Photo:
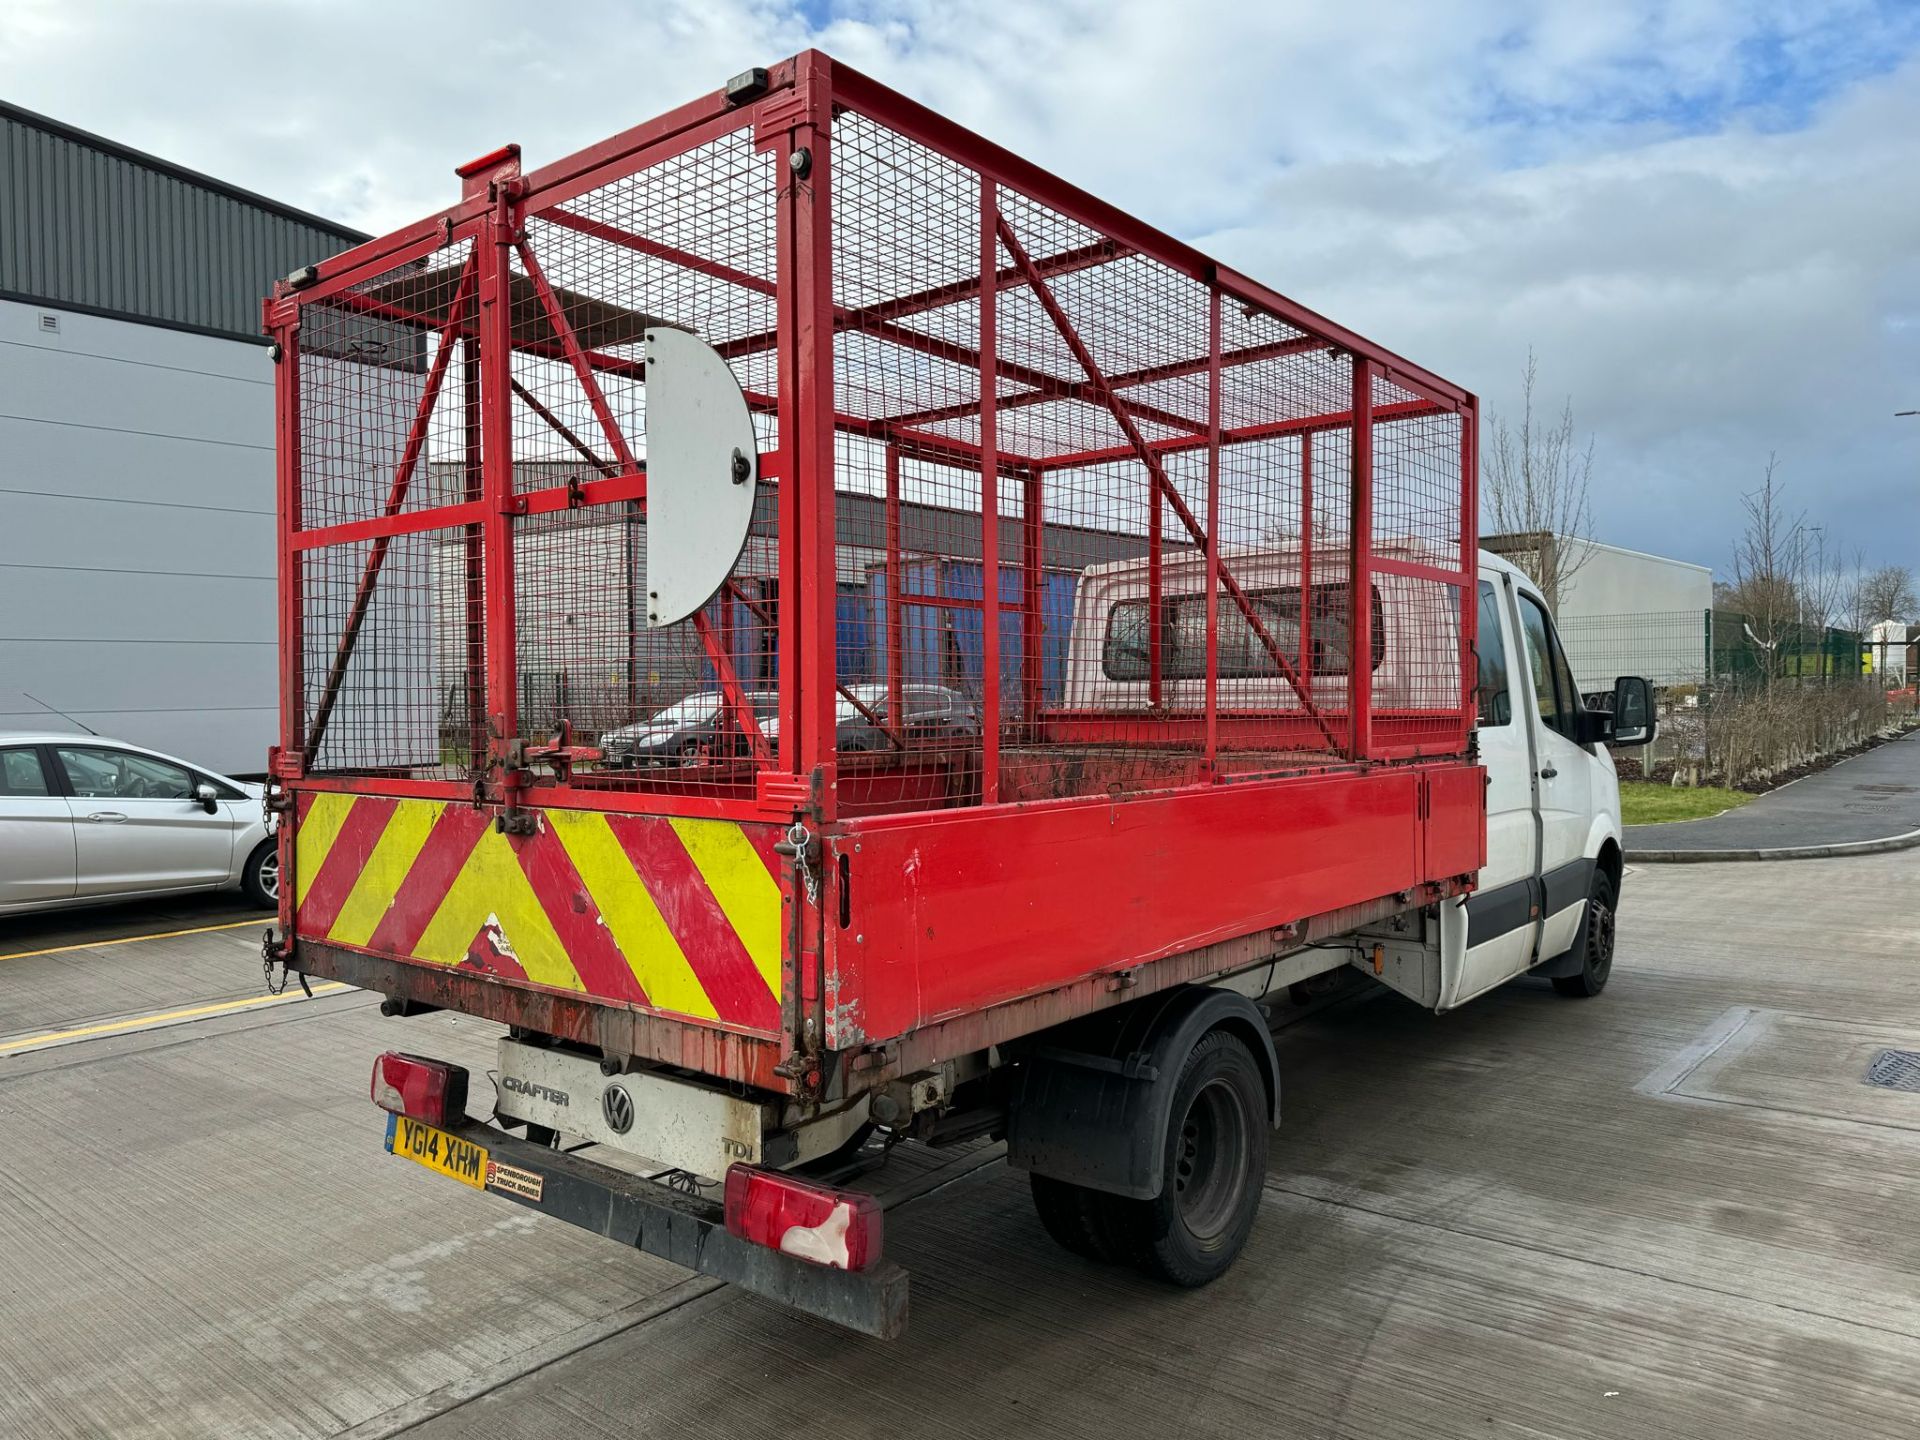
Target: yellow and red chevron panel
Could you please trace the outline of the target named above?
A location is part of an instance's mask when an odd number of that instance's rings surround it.
[[[779,1030],[781,935],[776,826],[703,819],[540,809],[532,836],[508,836],[495,830],[491,813],[462,803],[308,791],[300,796],[295,843],[295,934],[399,959],[448,966],[775,1036]]]

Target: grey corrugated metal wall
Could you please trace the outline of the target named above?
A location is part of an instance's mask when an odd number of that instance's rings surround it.
[[[0,101],[0,297],[27,300],[235,338],[260,339],[259,302],[278,277],[365,240],[363,235]]]

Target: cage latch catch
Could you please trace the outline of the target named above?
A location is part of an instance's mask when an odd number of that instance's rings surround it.
[[[572,770],[576,765],[597,762],[603,758],[603,752],[598,749],[574,744],[571,720],[563,719],[553,739],[545,744],[520,743],[520,756],[526,765],[547,765],[551,767],[557,781],[565,783],[571,779]]]
[[[785,837],[774,845],[775,853],[793,859],[797,878],[801,882],[809,904],[818,904],[820,890],[820,881],[817,866],[821,856],[821,844],[803,822],[796,821],[788,830]]]

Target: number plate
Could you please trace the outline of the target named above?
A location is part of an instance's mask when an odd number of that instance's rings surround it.
[[[391,1153],[405,1157],[426,1168],[478,1189],[485,1189],[490,1158],[487,1148],[407,1117],[390,1116],[386,1147]]]

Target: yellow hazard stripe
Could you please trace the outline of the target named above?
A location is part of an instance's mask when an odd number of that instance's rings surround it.
[[[603,814],[552,809],[545,816],[596,905],[614,943],[624,957],[652,1006],[702,1019],[718,1019],[718,1011],[697,978],[683,950]]]
[[[737,824],[724,821],[672,818],[671,824],[772,994],[780,995],[780,898],[778,888],[762,859]]]
[[[703,1020],[722,1019],[668,916],[679,913],[674,899],[633,860],[606,814],[587,811],[542,811],[547,843],[559,842],[608,937],[655,1008]],[[493,828],[483,830],[443,895],[418,897],[434,911],[411,952],[411,959],[452,966],[487,958],[491,946],[507,971],[511,960],[534,982],[581,993],[587,990],[512,842]],[[638,823],[669,825],[772,996],[781,990],[782,910],[778,884],[740,825],[729,821],[645,816]],[[397,799],[328,930],[328,938],[346,945],[369,946],[416,866],[449,860],[430,848],[446,802]],[[305,896],[328,859],[356,801],[350,794],[316,793],[297,833],[297,894]],[[548,899],[578,905],[582,895]]]
[[[499,938],[532,982],[584,993],[585,987],[554,930],[505,836],[489,827],[480,838],[412,952],[414,957],[445,965],[461,964],[481,931],[497,926]]]
[[[329,939],[360,947],[368,944],[381,920],[385,917],[445,807],[441,801],[404,802],[396,806],[329,931]]]
[[[327,858],[351,810],[355,797],[347,794],[324,792],[315,794],[295,833],[296,882],[295,893],[296,903],[305,897]]]

